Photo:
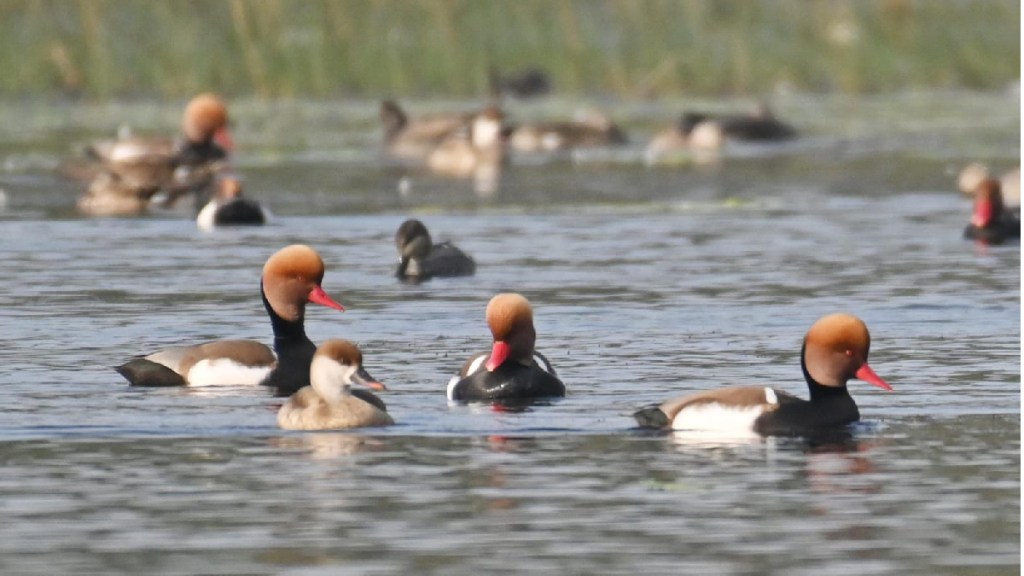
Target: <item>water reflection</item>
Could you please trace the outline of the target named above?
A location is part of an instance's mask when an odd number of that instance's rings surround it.
[[[273,437],[268,440],[270,446],[287,450],[299,450],[309,455],[310,458],[318,460],[329,460],[364,452],[382,451],[388,447],[387,441],[382,438],[357,434],[337,432],[310,432],[299,434]]]
[[[833,441],[821,442],[807,439],[805,451],[807,455],[806,472],[809,485],[814,492],[835,494],[846,493],[879,493],[883,488],[878,466],[874,460],[877,454],[877,447],[882,443],[878,440],[858,440],[851,436],[844,441]]]

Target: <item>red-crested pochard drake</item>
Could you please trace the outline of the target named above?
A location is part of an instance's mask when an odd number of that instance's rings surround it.
[[[293,394],[279,409],[277,419],[279,427],[290,430],[327,430],[390,425],[394,423],[382,400],[369,391],[351,388],[353,383],[377,390],[384,390],[385,386],[372,377],[362,366],[362,353],[356,345],[346,340],[333,339],[324,342],[316,351],[310,365],[310,384]]]
[[[237,178],[228,176],[221,179],[215,195],[199,212],[197,216],[197,226],[202,230],[210,230],[217,227],[226,226],[246,226],[263,225],[270,221],[271,215],[269,211],[254,200],[243,197],[242,185]]]
[[[893,389],[871,369],[867,362],[871,337],[864,322],[850,314],[838,313],[822,317],[813,324],[805,337],[801,354],[801,365],[811,398],[805,400],[771,387],[738,386],[702,392],[666,401],[660,405],[640,410],[633,415],[641,427],[699,432],[711,432],[731,436],[757,433],[764,436],[804,435],[842,427],[859,420],[859,411],[846,386],[849,379],[858,378],[886,390]]]
[[[274,387],[278,396],[290,395],[309,384],[309,367],[316,348],[306,335],[304,328],[305,304],[312,303],[339,310],[345,310],[320,287],[325,270],[323,262],[316,250],[304,245],[291,245],[278,251],[268,259],[263,269],[261,288],[263,302],[271,321],[274,337],[273,353],[263,344],[250,340],[222,340],[193,346],[174,348],[132,360],[116,369],[133,386],[197,386],[261,384]]]
[[[999,181],[992,178],[984,178],[975,186],[973,215],[963,234],[964,238],[978,241],[987,244],[1000,244],[1010,239],[1020,239],[1020,218],[1004,207]]]
[[[556,121],[522,124],[508,128],[506,137],[509,147],[515,152],[552,152],[580,148],[604,147],[626,144],[628,140],[624,132],[605,113],[591,109],[583,112],[578,120],[568,121]]]
[[[205,92],[192,99],[184,110],[181,136],[176,138],[148,138],[127,136],[113,141],[95,143],[87,149],[87,154],[97,165],[87,191],[78,201],[78,209],[84,213],[94,215],[126,215],[137,214],[145,210],[156,192],[167,193],[167,204],[173,203],[178,197],[209,185],[214,175],[222,166],[233,146],[229,131],[227,107],[218,96]]]
[[[1015,214],[1019,216],[1020,212],[1020,168],[1017,166],[1003,173],[999,179],[1000,190],[1004,207]],[[982,181],[992,177],[988,167],[981,163],[973,162],[964,167],[958,175],[958,188],[963,194],[973,197]]]
[[[452,134],[469,126],[474,115],[470,113],[425,116],[414,119],[410,119],[403,109],[394,101],[386,100],[381,103],[380,118],[383,125],[385,148],[388,154],[401,159],[415,161],[424,161],[433,150]]]
[[[565,387],[546,358],[534,349],[536,337],[532,309],[526,298],[516,293],[502,293],[493,297],[487,306],[486,319],[493,337],[492,351],[480,353],[467,360],[458,376],[452,378],[447,387],[448,400],[461,401],[481,401],[522,400],[546,397],[561,397],[565,395]]]
[[[435,277],[467,276],[475,274],[475,261],[450,242],[434,243],[425,225],[419,219],[408,219],[400,225],[395,236],[395,242],[399,255],[399,261],[395,275],[404,280],[420,281]]]

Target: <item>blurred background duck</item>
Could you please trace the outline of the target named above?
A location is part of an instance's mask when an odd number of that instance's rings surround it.
[[[767,105],[761,103],[751,113],[733,114],[718,114],[690,111],[684,112],[674,125],[657,133],[649,143],[645,151],[645,158],[648,164],[656,163],[685,154],[691,154],[699,161],[717,158],[717,154],[725,145],[728,140],[763,143],[782,142],[797,137],[797,131],[789,125],[777,119]]]
[[[172,205],[181,196],[193,193],[210,185],[214,176],[225,164],[233,145],[229,130],[229,119],[226,104],[215,94],[205,93],[192,98],[183,113],[181,133],[178,137],[138,137],[123,132],[116,140],[91,143],[84,152],[89,165],[65,167],[65,174],[91,180],[85,194],[77,202],[78,211],[92,215],[135,215],[145,211],[157,193],[164,193],[164,205]]]
[[[777,118],[767,104],[762,102],[758,104],[754,111],[742,114],[707,115],[704,121],[718,123],[726,137],[740,141],[757,142],[778,142],[792,139],[797,136],[797,132],[793,127]]]
[[[552,85],[548,74],[540,68],[530,67],[502,74],[493,66],[488,73],[488,80],[491,97],[495,99],[500,99],[507,96],[520,99],[526,99],[550,94]]]
[[[964,238],[978,241],[985,244],[1000,244],[1012,239],[1020,239],[1020,220],[1018,215],[1005,208],[999,180],[992,178],[984,178],[975,185],[973,214],[970,222],[964,230]]]
[[[1003,206],[1019,218],[1020,214],[1020,167],[1018,166],[1003,173],[999,178],[999,185]],[[958,189],[967,196],[974,197],[979,186],[984,180],[991,177],[989,168],[983,164],[977,162],[973,162],[964,167],[958,175]]]
[[[657,133],[648,144],[645,150],[645,161],[649,164],[678,160],[691,160],[702,163],[714,161],[718,159],[726,139],[724,131],[718,123],[706,121],[706,115],[687,112],[682,115],[676,124]]]
[[[231,176],[221,178],[215,194],[197,214],[197,226],[203,230],[209,230],[216,227],[227,226],[263,225],[269,222],[271,218],[271,212],[254,200],[243,197],[243,191],[241,183],[237,177]]]
[[[551,152],[569,149],[612,146],[626,144],[628,140],[624,131],[604,112],[594,109],[587,109],[580,114],[577,119],[566,121],[552,121],[521,124],[507,128],[507,142],[511,150],[518,152]]]
[[[384,100],[380,107],[380,117],[384,132],[385,149],[388,154],[399,159],[413,161],[424,161],[432,151],[455,133],[468,127],[474,118],[474,113],[435,114],[414,119],[410,119],[404,110],[394,100]]]
[[[426,164],[427,169],[437,175],[458,178],[472,178],[477,193],[490,194],[497,190],[505,159],[505,145],[502,137],[504,116],[501,110],[494,106],[489,106],[473,117],[468,130],[459,130],[452,133],[427,155]]]

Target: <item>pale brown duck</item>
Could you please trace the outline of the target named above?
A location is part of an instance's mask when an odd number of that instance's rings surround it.
[[[310,384],[293,394],[279,409],[277,419],[279,427],[290,430],[321,430],[384,426],[394,424],[383,401],[369,391],[352,389],[352,384],[358,384],[376,390],[385,390],[384,386],[371,376],[363,367],[361,350],[354,344],[346,340],[332,339],[320,345],[313,357],[310,368]]]

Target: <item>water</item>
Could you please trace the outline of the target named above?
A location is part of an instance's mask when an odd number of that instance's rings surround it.
[[[271,227],[203,233],[177,213],[122,220],[81,219],[70,211],[77,188],[52,173],[73,142],[106,132],[113,118],[174,120],[175,108],[133,104],[117,107],[0,105],[0,182],[8,201],[0,226],[3,369],[0,373],[0,572],[7,574],[95,573],[218,574],[566,573],[573,574],[1016,574],[1020,564],[1020,246],[981,248],[959,239],[970,208],[953,190],[956,169],[971,159],[1006,167],[1020,157],[1017,97],[955,94],[850,101],[812,98],[785,99],[779,111],[809,134],[798,143],[775,149],[740,147],[718,166],[647,168],[640,162],[643,138],[679,108],[670,104],[623,104],[621,112],[637,143],[622,151],[543,161],[518,159],[495,198],[478,198],[467,184],[412,175],[411,193],[399,193],[400,171],[375,156],[374,103],[239,104],[235,134],[249,194],[268,202],[280,218]],[[259,271],[268,254],[293,241],[314,245],[328,264],[323,287],[349,309],[343,313],[311,307],[306,326],[314,341],[343,336],[361,344],[368,370],[391,388],[383,397],[399,425],[369,432],[282,433],[275,426],[276,400],[252,388],[130,390],[109,366],[165,346],[228,337],[271,338],[258,295]],[[897,389],[889,394],[858,381],[850,383],[864,418],[846,441],[700,442],[632,430],[631,410],[675,395],[728,384],[772,384],[804,396],[798,356],[802,335],[817,317],[840,309],[861,315],[872,332],[871,365]],[[520,290],[534,303],[539,349],[547,353],[571,390],[567,398],[517,414],[445,403],[443,386],[468,355],[489,345],[482,309],[501,290]],[[393,231],[409,213],[424,218],[436,238],[450,238],[478,260],[477,276],[407,286],[391,279]],[[557,101],[516,109],[522,115],[566,110],[569,104]]]

